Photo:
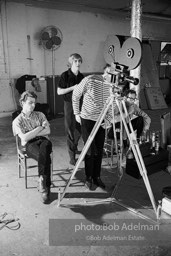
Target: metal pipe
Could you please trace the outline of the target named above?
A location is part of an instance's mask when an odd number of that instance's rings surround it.
[[[135,37],[142,41],[142,9],[141,0],[132,0],[132,4],[131,19],[131,28],[130,33],[131,37]],[[134,77],[139,79],[139,84],[136,86],[134,86],[131,82],[130,87],[131,88],[135,90],[137,94],[137,98],[139,99],[140,87],[140,81],[141,75],[140,77],[141,71],[141,65],[140,65],[135,69],[130,71],[130,75]]]

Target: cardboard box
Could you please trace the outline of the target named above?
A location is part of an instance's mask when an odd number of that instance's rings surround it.
[[[161,115],[160,119],[162,132],[161,137],[161,146],[166,149],[167,148],[167,144],[168,146],[171,142],[171,125],[170,112],[166,112],[168,113],[163,113],[165,114]]]
[[[171,215],[171,200],[165,197],[162,199],[162,211],[166,212],[167,214]]]
[[[163,109],[168,108],[168,107],[166,103],[162,93],[161,88],[157,87],[148,87],[150,88],[145,88],[145,93],[147,101],[147,102],[149,109]]]

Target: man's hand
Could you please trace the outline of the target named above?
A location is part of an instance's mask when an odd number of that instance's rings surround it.
[[[76,89],[77,84],[73,86],[72,85],[72,89],[73,91],[75,87]]]
[[[145,136],[148,130],[146,130],[144,129],[142,133],[142,135],[144,135]]]
[[[81,124],[81,120],[80,115],[75,115],[75,118],[77,122]]]
[[[42,125],[43,128],[47,128],[48,126],[47,120],[46,122],[45,120],[42,124]]]
[[[146,135],[148,130],[143,130],[142,134],[141,138],[142,136],[142,141],[146,141]]]

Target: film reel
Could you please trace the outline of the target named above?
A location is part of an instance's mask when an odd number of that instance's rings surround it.
[[[130,70],[134,69],[139,65],[141,60],[142,52],[141,42],[136,38],[130,37],[124,42],[121,48],[120,56],[120,60],[119,63],[128,67],[128,70]]]
[[[104,51],[104,58],[106,62],[106,63],[111,64],[113,62],[118,62],[119,58],[120,50],[121,46],[120,41],[118,37],[114,35],[110,35],[108,36],[107,37],[107,38],[105,42]]]
[[[104,55],[105,61],[109,64],[113,63],[111,62],[118,63],[127,67],[127,70],[131,70],[136,68],[140,63],[142,55],[142,48],[140,40],[136,38],[132,37],[129,38],[125,41],[124,42],[122,46],[118,37],[113,35],[109,35],[106,40],[104,50]]]

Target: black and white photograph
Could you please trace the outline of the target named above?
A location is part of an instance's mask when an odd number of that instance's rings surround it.
[[[0,7],[0,256],[171,256],[171,73],[171,0],[18,0],[0,0]]]

